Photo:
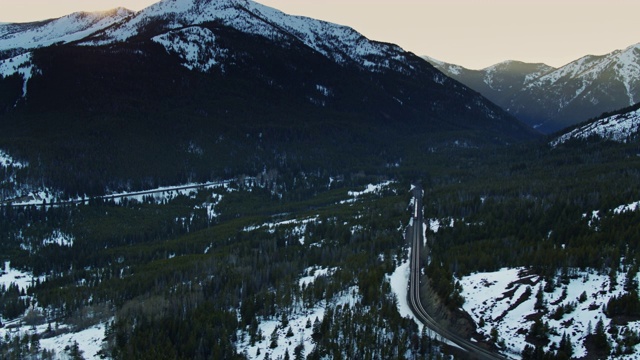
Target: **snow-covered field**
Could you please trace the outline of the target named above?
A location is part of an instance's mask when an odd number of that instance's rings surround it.
[[[270,233],[274,233],[277,228],[282,227],[287,227],[287,236],[293,236],[297,238],[301,245],[304,245],[305,241],[305,236],[304,236],[306,229],[308,223],[313,223],[318,221],[318,217],[317,216],[300,220],[296,219],[285,220],[277,222],[269,222],[259,225],[254,225],[246,227],[243,230],[247,232],[263,229]]]
[[[4,262],[4,269],[0,271],[0,287],[9,287],[12,283],[18,286],[19,290],[25,290],[30,287],[32,283],[36,281],[32,274],[15,269],[10,267],[10,262]]]
[[[68,333],[53,337],[40,340],[41,347],[55,351],[58,356],[63,354],[76,343],[78,344],[78,348],[82,351],[84,359],[98,359],[102,358],[97,354],[101,349],[105,335],[105,324],[101,323],[78,332]]]
[[[497,330],[499,341],[503,342],[505,353],[519,355],[526,345],[525,338],[535,320],[531,318],[539,311],[534,308],[537,300],[536,295],[546,286],[546,281],[522,268],[504,269],[495,272],[477,273],[461,278],[460,282],[463,287],[463,295],[465,299],[464,310],[470,314],[478,326],[478,332],[489,339],[492,329]],[[553,280],[555,285],[551,292],[542,292],[545,306],[548,310],[541,320],[549,325],[549,336],[550,342],[546,349],[550,349],[551,344],[558,345],[564,333],[570,336],[574,351],[574,357],[578,358],[586,355],[585,338],[601,319],[607,331],[611,328],[611,320],[604,315],[603,310],[609,300],[624,293],[623,285],[627,279],[624,270],[617,274],[617,286],[611,288],[608,275],[592,271],[575,271],[562,283],[559,275]],[[564,314],[558,319],[553,319],[551,315],[556,308],[575,305],[575,310]],[[628,328],[637,331],[640,327],[640,322],[630,322]],[[640,355],[637,353],[628,359],[637,359]],[[640,351],[640,346],[635,346],[636,352]]]
[[[262,335],[262,339],[251,344],[250,337],[246,331],[238,331],[239,342],[237,346],[237,351],[244,354],[250,359],[263,359],[268,352],[270,359],[282,359],[287,352],[293,360],[294,349],[300,345],[304,346],[304,353],[308,354],[313,350],[314,346],[312,338],[313,330],[313,325],[316,321],[322,322],[327,306],[349,305],[353,306],[360,301],[359,291],[357,285],[340,292],[329,301],[322,301],[312,308],[306,309],[300,304],[293,307],[287,316],[288,324],[283,328],[281,318],[273,319],[262,319],[258,325],[259,331]],[[299,286],[302,287],[311,284],[319,276],[332,276],[336,269],[311,267],[304,271],[299,281]],[[271,337],[275,330],[277,334],[277,346],[272,348]],[[290,328],[294,336],[286,336]]]
[[[67,326],[63,325],[57,329],[61,334],[57,336],[40,339],[40,348],[55,351],[56,358],[63,359],[66,352],[76,343],[86,359],[99,359],[97,352],[100,350],[104,336],[105,325],[101,323],[94,326],[75,332],[71,332]],[[45,334],[50,324],[30,325],[26,324],[23,319],[9,320],[0,318],[1,322],[4,326],[0,328],[0,335],[1,339],[10,338],[33,334]],[[0,287],[8,287],[13,283],[21,290],[27,290],[37,280],[44,280],[44,278],[37,279],[30,273],[21,271],[11,267],[9,262],[4,262],[4,268],[0,273]],[[34,310],[41,313],[43,311],[36,304],[26,311],[28,312]]]

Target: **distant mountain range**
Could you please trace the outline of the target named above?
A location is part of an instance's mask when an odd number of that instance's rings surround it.
[[[508,61],[480,70],[470,70],[456,65],[444,63],[434,59],[426,58],[431,63],[446,74],[479,92],[524,122],[546,133],[554,132],[597,116],[604,113],[630,106],[640,101],[640,43],[621,50],[617,50],[607,55],[597,56],[588,55],[557,69],[544,64],[531,64],[514,61]]]
[[[370,40],[348,27],[285,13],[247,0],[164,0],[136,13],[121,9],[100,13],[82,13],[37,23],[0,25],[0,117],[0,147],[17,159],[41,166],[30,174],[51,182],[52,187],[96,193],[109,189],[138,188],[260,172],[267,168],[339,172],[361,170],[379,171],[417,156],[420,152],[444,146],[478,146],[536,138],[537,133],[471,89],[452,80],[420,58],[394,45]]]

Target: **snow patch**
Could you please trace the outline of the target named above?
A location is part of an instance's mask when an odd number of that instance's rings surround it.
[[[289,227],[286,232],[288,236],[297,237],[300,244],[304,246],[305,240],[305,236],[306,228],[308,223],[312,222],[314,223],[318,221],[318,216],[313,217],[300,220],[296,219],[285,220],[277,222],[271,222],[245,227],[242,231],[249,232],[261,229],[266,229],[266,231],[272,234],[275,233],[276,229],[280,227]]]
[[[381,191],[387,188],[395,182],[392,181],[386,181],[379,184],[369,184],[364,190],[360,191],[348,191],[348,196],[352,197],[352,199],[344,200],[340,201],[340,204],[350,203],[357,202],[358,198],[364,195],[373,194],[380,194]]]
[[[626,205],[622,205],[618,207],[613,210],[614,214],[620,214],[628,212],[632,212],[637,211],[640,207],[640,201],[638,201]]]
[[[6,152],[0,149],[0,167],[6,168],[10,167],[19,168],[23,168],[29,165],[27,163],[23,163],[15,160]]]
[[[24,272],[10,267],[10,262],[6,261],[4,264],[4,270],[0,272],[0,286],[8,287],[12,284],[15,284],[21,291],[30,288],[37,279],[32,273],[28,272]],[[40,278],[41,281],[45,278]]]
[[[166,33],[152,38],[153,41],[164,46],[168,53],[176,54],[180,57],[183,66],[190,70],[196,70],[202,72],[207,72],[221,61],[227,56],[227,50],[217,47],[215,34],[210,30],[205,28],[195,26],[178,30],[170,31]]]
[[[302,273],[306,275],[299,279],[299,284],[300,288],[307,286],[315,282],[316,279],[321,276],[332,276],[338,268],[327,268],[309,267]]]
[[[22,98],[26,98],[27,94],[27,84],[34,74],[41,74],[40,70],[35,67],[32,62],[32,53],[25,53],[9,59],[0,60],[0,75],[4,78],[18,74],[23,78]]]
[[[72,247],[75,239],[72,235],[64,233],[60,230],[56,228],[49,237],[45,238],[42,242],[43,246],[49,245],[56,244],[63,247]]]
[[[103,340],[105,337],[105,324],[99,324],[80,331],[63,334],[55,337],[43,339],[40,340],[40,346],[44,349],[54,350],[59,357],[66,353],[65,348],[70,348],[74,346],[74,342],[78,344],[78,349],[83,352],[83,357],[87,359],[101,359],[98,353],[102,349]]]

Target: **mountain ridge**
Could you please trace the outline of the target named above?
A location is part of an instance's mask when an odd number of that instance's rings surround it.
[[[545,132],[550,133],[583,121],[603,113],[632,105],[640,101],[637,94],[640,87],[640,43],[603,55],[586,55],[559,68],[554,68],[544,64],[530,64],[514,61],[508,61],[479,70],[471,70],[426,58],[446,74],[478,91],[524,122]]]
[[[0,109],[4,112],[0,145],[14,156],[34,164],[40,159],[52,188],[72,188],[71,192],[101,193],[105,189],[139,188],[231,177],[240,173],[254,174],[268,168],[288,169],[324,168],[337,173],[362,170],[389,171],[387,165],[407,161],[426,149],[507,143],[537,138],[538,134],[471,89],[451,79],[420,58],[394,45],[372,41],[346,26],[286,14],[250,1],[223,1],[164,0],[76,42],[40,48],[0,63]],[[81,188],[92,182],[91,191]]]
[[[105,29],[81,43],[88,45],[102,45],[120,42],[146,33],[151,23],[154,27],[151,33],[156,35],[171,30],[177,30],[187,25],[191,26],[211,22],[218,22],[248,33],[264,36],[273,40],[286,41],[292,36],[330,59],[340,62],[352,60],[367,68],[376,66],[390,67],[388,58],[393,57],[397,60],[407,60],[401,55],[406,52],[396,45],[371,41],[350,27],[301,16],[288,15],[276,9],[252,1],[240,0],[213,1],[207,0],[163,0],[136,13],[130,20]],[[382,63],[370,61],[375,57],[386,57],[386,62]],[[157,22],[161,24],[159,30]]]
[[[82,39],[94,32],[105,28],[133,14],[133,11],[120,7],[111,10],[92,12],[77,12],[58,18],[26,23],[10,23],[0,24],[0,59],[7,58],[7,54],[11,55],[19,52],[23,53],[30,49],[61,43],[66,43]]]
[[[622,143],[626,143],[638,138],[640,131],[640,103],[633,106],[623,109],[612,114],[604,114],[600,117],[569,129],[559,136],[549,143],[553,147],[574,140],[586,140],[595,138]]]

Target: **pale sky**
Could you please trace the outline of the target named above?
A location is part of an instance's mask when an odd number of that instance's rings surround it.
[[[312,17],[350,26],[371,39],[394,43],[409,51],[473,69],[478,69],[506,60],[518,60],[528,62],[541,62],[558,67],[588,54],[599,55],[640,43],[640,0],[379,0],[258,0],[263,4],[277,8],[287,13]],[[0,22],[23,22],[58,17],[77,11],[105,10],[119,6],[138,11],[158,0],[0,0]]]

